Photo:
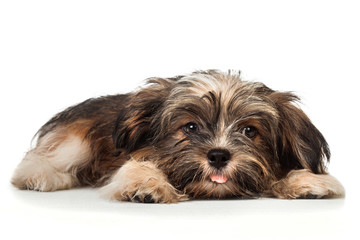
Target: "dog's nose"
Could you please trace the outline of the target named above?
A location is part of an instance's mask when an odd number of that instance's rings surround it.
[[[209,151],[207,155],[208,161],[210,164],[212,166],[218,169],[222,168],[222,167],[226,166],[230,159],[230,153],[228,150],[224,149],[213,149]]]

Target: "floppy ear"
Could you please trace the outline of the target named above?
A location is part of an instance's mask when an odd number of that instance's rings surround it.
[[[329,161],[330,157],[330,151],[327,143],[325,139],[318,129],[313,124],[303,111],[294,105],[293,102],[298,101],[298,97],[290,93],[274,92],[269,95],[270,97],[275,104],[279,113],[279,123],[278,156],[283,170],[288,171],[294,169],[308,169],[315,173],[326,173],[325,161]]]
[[[132,152],[140,148],[145,146],[151,142],[155,136],[154,119],[161,108],[164,102],[167,98],[175,81],[174,79],[152,79],[148,80],[149,86],[140,90],[137,92],[129,95],[127,100],[128,104],[119,114],[115,124],[115,127],[113,133],[113,140],[116,147],[119,151],[124,151],[128,153]]]

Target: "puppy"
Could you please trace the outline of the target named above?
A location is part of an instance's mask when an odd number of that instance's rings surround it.
[[[28,152],[15,171],[11,183],[21,189],[44,191],[62,190],[80,186],[102,186],[101,192],[106,198],[124,201],[142,202],[173,203],[190,199],[212,199],[273,197],[289,199],[304,198],[331,198],[344,196],[344,189],[338,180],[327,173],[326,165],[330,157],[329,147],[323,136],[300,108],[293,104],[300,99],[291,93],[274,91],[261,83],[242,81],[238,73],[231,72],[225,73],[214,70],[208,70],[171,78],[150,78],[145,87],[136,92],[90,99],[69,108],[50,119],[37,133],[38,138],[36,147]]]

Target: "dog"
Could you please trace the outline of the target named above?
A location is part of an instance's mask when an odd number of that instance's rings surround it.
[[[89,99],[77,105],[70,107],[56,115],[40,128],[37,134],[37,142],[35,147],[27,153],[16,169],[11,181],[16,188],[48,192],[83,186],[101,187],[100,193],[108,199],[124,201],[151,203],[173,203],[194,199],[234,199],[269,197],[286,199],[309,198],[344,198],[345,192],[341,183],[327,172],[327,164],[330,158],[330,152],[327,142],[321,133],[297,105],[299,98],[292,93],[275,91],[258,82],[242,81],[239,72],[229,71],[207,70],[170,78],[150,78],[144,87],[135,92]]]

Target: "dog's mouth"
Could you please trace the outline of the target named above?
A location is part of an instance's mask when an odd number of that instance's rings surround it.
[[[211,181],[216,183],[223,184],[227,182],[228,181],[228,177],[225,176],[221,174],[214,174],[210,175],[210,177]]]

